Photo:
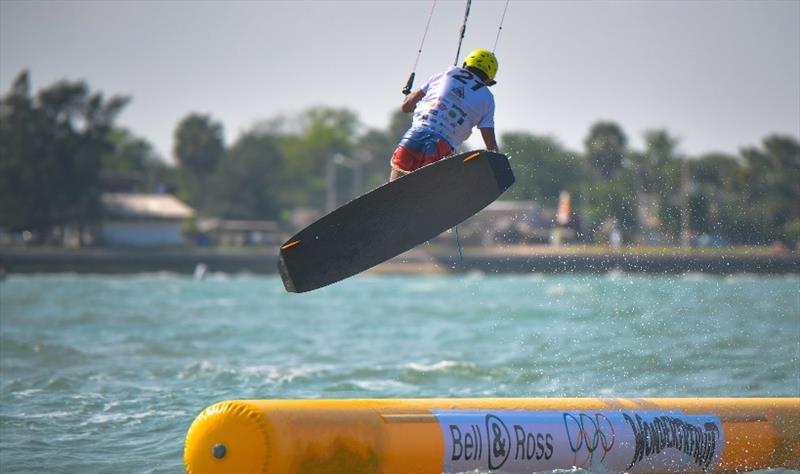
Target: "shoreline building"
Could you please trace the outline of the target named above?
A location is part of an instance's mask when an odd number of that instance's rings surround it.
[[[161,246],[180,245],[184,243],[182,228],[184,220],[194,217],[195,213],[193,209],[171,194],[115,193],[104,193],[101,198],[103,209],[103,218],[100,225],[100,237],[102,245],[117,246]]]

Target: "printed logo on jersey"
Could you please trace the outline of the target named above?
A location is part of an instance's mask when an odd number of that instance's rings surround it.
[[[483,122],[488,123],[492,120],[494,102],[491,93],[485,89],[485,85],[470,72],[454,66],[446,72],[432,77],[424,87],[426,91],[425,95],[416,106],[412,122],[414,128],[428,129],[440,135],[448,142],[453,145],[458,145],[470,136],[472,127]],[[468,87],[472,92],[467,92]]]

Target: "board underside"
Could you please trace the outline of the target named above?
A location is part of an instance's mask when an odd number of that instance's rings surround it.
[[[497,153],[483,150],[462,153],[439,161],[377,188],[353,200],[319,219],[287,240],[279,252],[278,269],[288,292],[305,292],[331,284],[363,271],[394,257],[432,238],[464,221],[491,203],[513,184],[514,178],[507,156]]]

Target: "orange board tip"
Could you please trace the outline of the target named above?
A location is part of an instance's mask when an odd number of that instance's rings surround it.
[[[300,240],[297,240],[287,243],[280,247],[280,250],[286,250],[296,246],[300,243]]]
[[[480,155],[480,152],[476,152],[464,158],[463,162],[467,162],[476,158]]]

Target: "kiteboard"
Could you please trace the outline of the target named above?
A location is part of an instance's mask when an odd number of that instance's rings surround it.
[[[320,288],[357,274],[398,255],[430,239],[464,221],[491,203],[513,184],[514,178],[507,156],[494,152],[483,150],[458,154],[441,160],[379,187],[353,200],[324,216],[287,240],[279,249],[278,268],[287,291],[300,293]]]

